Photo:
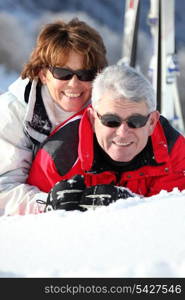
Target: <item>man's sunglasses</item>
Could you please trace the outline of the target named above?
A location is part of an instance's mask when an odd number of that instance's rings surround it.
[[[135,115],[131,115],[128,119],[122,120],[119,116],[112,114],[107,114],[101,115],[97,112],[96,112],[98,117],[103,125],[109,127],[114,128],[119,127],[123,122],[127,122],[126,123],[129,128],[140,128],[145,126],[149,118],[150,114],[149,114],[146,116],[141,115],[139,114]]]
[[[75,75],[77,76],[80,81],[92,81],[95,77],[97,73],[97,70],[95,69],[83,70],[79,70],[73,71],[69,69],[60,67],[49,66],[48,68],[52,74],[55,79],[64,80],[69,80]]]

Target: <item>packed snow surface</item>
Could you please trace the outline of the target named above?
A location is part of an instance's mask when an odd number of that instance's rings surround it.
[[[36,215],[0,217],[0,235],[1,239],[0,256],[0,277],[185,277],[185,190],[181,192],[175,189],[170,193],[163,191],[158,195],[148,198],[142,198],[136,197],[118,201],[108,206],[84,212],[75,211],[69,212],[59,210]]]

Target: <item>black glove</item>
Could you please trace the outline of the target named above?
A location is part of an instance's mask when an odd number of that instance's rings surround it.
[[[102,184],[100,185],[92,186],[88,188],[85,189],[82,195],[80,202],[80,206],[84,208],[87,208],[99,206],[107,206],[111,203],[119,199],[125,199],[129,197],[133,197],[136,195],[129,190],[129,189],[122,187],[115,186],[110,184]]]
[[[65,211],[76,210],[85,211],[86,209],[82,207],[79,206],[79,202],[81,198],[83,192],[86,187],[84,183],[84,177],[81,175],[75,175],[75,176],[68,180],[63,180],[55,184],[54,186],[49,193],[47,199],[45,211],[61,209],[67,210]]]

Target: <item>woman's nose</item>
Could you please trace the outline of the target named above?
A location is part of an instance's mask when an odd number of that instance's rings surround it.
[[[77,75],[74,74],[72,78],[69,80],[68,81],[68,85],[72,86],[77,85],[78,85],[80,80],[78,79]]]

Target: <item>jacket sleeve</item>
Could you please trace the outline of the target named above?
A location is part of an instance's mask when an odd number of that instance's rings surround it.
[[[36,201],[32,201],[40,191],[36,187],[26,184],[25,183],[32,161],[32,147],[31,142],[24,133],[23,127],[23,123],[25,112],[25,105],[15,100],[14,96],[9,93],[6,93],[0,96],[1,105],[0,116],[0,215],[8,215],[32,213],[40,212],[39,206]]]
[[[169,164],[170,168],[169,172],[165,176],[161,176],[156,178],[151,182],[150,191],[148,195],[146,196],[151,196],[157,194],[162,190],[165,190],[169,192],[173,190],[174,188],[178,188],[179,191],[185,190],[185,138],[181,135],[177,140],[169,156]]]

